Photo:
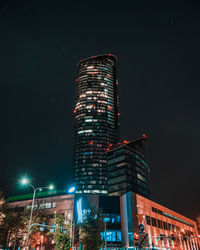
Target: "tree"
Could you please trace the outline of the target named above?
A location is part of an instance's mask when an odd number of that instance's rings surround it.
[[[95,209],[92,209],[88,211],[85,213],[83,224],[82,222],[80,232],[81,236],[80,239],[82,240],[83,244],[83,248],[87,250],[99,250],[102,245],[102,242],[100,232],[103,231],[103,223],[102,216],[98,213],[97,213]]]
[[[51,235],[52,240],[55,240],[55,245],[57,250],[69,250],[70,248],[70,236],[69,231],[70,233],[69,226],[70,225],[67,225],[66,221],[63,215],[59,214],[57,214],[55,220],[56,230],[55,228],[55,233],[49,233],[49,235]],[[61,229],[62,227],[62,231]]]
[[[44,231],[40,231],[40,227],[36,225],[34,226],[32,226],[30,230],[29,237],[28,245],[31,245],[31,247],[35,247],[36,245],[44,243],[45,246],[52,244],[50,242],[51,240],[47,233],[50,230],[46,228],[45,227]],[[44,223],[48,225],[51,224],[51,216],[47,214],[43,208],[42,204],[39,202],[37,202],[33,211],[32,220],[32,224],[37,223],[37,224],[41,224]],[[25,210],[21,216],[20,219],[22,224],[23,232],[24,235],[27,235],[30,217],[30,209],[25,209]],[[25,240],[23,243],[23,246],[25,246]]]
[[[5,203],[4,196],[3,197],[3,192],[0,191],[0,226],[3,222],[3,220],[5,216],[3,209],[3,207]]]
[[[6,217],[4,209],[5,204],[4,195],[3,197],[3,192],[0,191],[0,247],[2,247],[6,245],[6,237],[7,233],[4,226],[4,218]]]
[[[21,228],[22,226],[19,214],[15,211],[12,211],[12,210],[8,208],[6,204],[4,204],[3,209],[4,217],[2,222],[3,234],[2,240],[2,244],[7,246],[11,246],[15,247],[15,246],[19,245],[22,239]]]
[[[21,236],[19,232],[20,230],[19,231],[21,224],[20,219],[17,212],[10,209],[4,199],[3,194],[4,193],[0,192],[0,245],[6,246],[11,245],[15,246],[18,245],[21,239]]]

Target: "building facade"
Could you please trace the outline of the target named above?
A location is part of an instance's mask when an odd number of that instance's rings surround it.
[[[74,144],[73,167],[74,179],[77,193],[107,194],[107,165],[106,150],[109,144],[113,144],[119,141],[119,126],[118,117],[119,117],[117,88],[118,83],[116,77],[116,56],[109,54],[103,55],[95,56],[82,60],[78,63],[78,77],[76,81],[76,96],[74,114]]]
[[[37,197],[35,204],[39,204],[44,210],[45,214],[52,215],[52,220],[54,220],[55,214],[60,214],[64,216],[68,225],[72,225],[73,220],[74,229],[72,229],[71,239],[73,239],[75,249],[80,249],[81,230],[79,231],[80,225],[84,222],[85,216],[88,212],[92,208],[102,215],[104,226],[99,233],[102,240],[102,249],[112,250],[116,249],[123,250],[148,248],[149,249],[200,250],[200,239],[198,233],[196,222],[157,203],[133,192],[129,192],[119,197],[115,196],[105,196],[93,194],[74,194],[76,195],[55,194],[48,197]],[[19,214],[23,214],[25,210],[30,208],[32,199],[20,199],[16,197],[8,202],[8,207]],[[56,249],[53,241],[50,245],[44,244],[45,249]],[[24,246],[27,234],[23,235],[24,242],[19,245],[20,247]],[[145,244],[139,237],[145,236],[146,240]],[[37,233],[41,233],[39,227]],[[44,237],[49,232],[45,232]]]
[[[189,250],[193,249],[197,250],[200,249],[198,233],[196,222],[178,213],[148,199],[132,192],[129,192],[120,197],[121,222],[123,246],[128,248],[127,249],[139,246],[140,228],[139,224],[142,224],[144,228],[144,233],[146,233],[149,247],[155,249],[180,249]]]
[[[108,178],[108,191],[109,195],[117,195],[119,196],[130,191],[132,191],[141,195],[148,198],[150,197],[149,169],[147,161],[146,152],[146,135],[143,135],[142,137],[131,142],[125,141],[121,144],[117,144],[116,146],[108,148],[107,150]]]
[[[197,217],[197,225],[199,234],[200,236],[200,213]]]
[[[90,194],[76,194],[74,202],[74,218],[75,224],[79,226],[85,220],[85,216],[91,209],[95,210],[99,214],[100,214],[102,219],[103,227],[101,227],[102,231],[100,231],[100,235],[102,242],[102,249],[112,250],[116,249],[121,249],[122,243],[121,230],[120,207],[120,197],[115,197]],[[76,242],[77,250],[80,242]]]
[[[46,223],[46,218],[48,218],[48,225],[51,226],[54,224],[57,216],[61,216],[64,220],[64,224],[68,229],[72,224],[73,219],[74,203],[74,195],[66,195],[65,192],[50,191],[46,192],[39,192],[36,196],[34,208],[35,214],[37,213],[37,208],[42,217],[40,222],[35,216],[33,212],[32,223],[40,223],[38,224]],[[4,247],[8,247],[12,249],[25,249],[26,238],[27,236],[27,231],[21,223],[23,216],[27,216],[28,220],[29,220],[30,213],[32,204],[32,194],[28,194],[26,195],[22,195],[10,197],[6,203],[7,207],[7,212],[11,213],[16,219],[17,216],[20,220],[13,225],[13,229],[11,224],[8,229],[0,227],[0,234],[7,234]],[[40,226],[37,226],[37,230],[29,237],[34,240],[28,241],[32,249],[46,249],[51,250],[55,249],[55,239],[49,240],[48,232],[50,232],[50,228],[46,228],[44,233],[41,231]],[[43,245],[43,248],[40,247]]]

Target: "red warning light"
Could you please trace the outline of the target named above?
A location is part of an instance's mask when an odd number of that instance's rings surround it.
[[[93,145],[93,141],[92,141],[88,143],[91,145]]]
[[[125,144],[129,142],[126,140],[124,140],[123,143],[125,143]]]
[[[144,132],[142,135],[143,138],[147,138],[147,136]]]
[[[118,113],[118,116],[120,116],[120,113]]]
[[[110,106],[107,107],[109,108],[107,109],[112,110],[112,107]]]
[[[112,147],[112,144],[109,144],[110,147]]]
[[[77,112],[75,108],[73,112],[75,114]]]
[[[110,151],[110,149],[108,148],[105,150]]]

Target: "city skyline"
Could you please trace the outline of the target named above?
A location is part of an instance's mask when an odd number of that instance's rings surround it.
[[[199,4],[191,2],[181,1],[148,3],[150,2],[120,4],[112,1],[104,5],[105,1],[100,0],[92,4],[85,4],[80,2],[77,9],[77,3],[66,4],[61,1],[55,5],[47,1],[43,1],[40,6],[33,1],[16,3],[9,1],[4,1],[0,4],[1,32],[0,50],[2,55],[0,60],[1,70],[1,151],[1,166],[0,189],[7,195],[19,194],[28,190],[18,189],[17,182],[19,177],[25,174],[31,177],[36,184],[51,182],[62,188],[69,184],[72,177],[73,114],[76,78],[76,63],[81,59],[93,55],[112,53],[118,57],[118,68],[120,111],[120,131],[126,141],[137,138],[144,132],[148,135],[147,146],[148,156],[151,168],[151,180],[153,200],[193,218],[199,213],[200,207],[198,190],[199,190],[199,129],[200,125],[199,114],[199,74],[198,65],[200,36],[198,31],[200,22],[198,12]]]

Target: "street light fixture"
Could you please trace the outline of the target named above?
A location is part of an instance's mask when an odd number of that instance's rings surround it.
[[[49,187],[49,190],[53,190],[54,189],[54,185],[50,184],[52,185],[49,185],[48,189]]]
[[[22,178],[21,183],[24,185],[28,184],[28,182],[29,182],[27,178]]]
[[[33,208],[34,210],[35,196],[37,191],[42,191],[42,189],[47,189],[52,190],[54,189],[54,185],[52,185],[52,184],[47,187],[37,187],[37,188],[35,187],[31,184],[30,184],[28,179],[26,178],[22,178],[21,182],[23,185],[27,185],[31,187],[33,190],[33,195],[31,209],[30,217],[29,222],[28,231],[26,240],[26,244],[25,249],[28,249],[28,242],[29,236],[32,220]]]
[[[73,185],[72,188],[71,186],[68,190],[68,193],[74,193],[76,189]]]

